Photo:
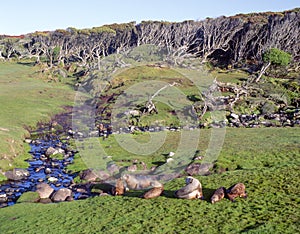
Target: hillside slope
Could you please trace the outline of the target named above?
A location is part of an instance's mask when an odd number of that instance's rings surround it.
[[[35,128],[38,122],[49,121],[51,116],[53,114],[63,110],[62,106],[71,104],[73,99],[73,92],[71,87],[62,83],[48,83],[45,77],[39,73],[36,73],[36,69],[25,65],[10,63],[0,63],[0,91],[1,89],[0,102],[1,109],[0,118],[0,166],[1,170],[6,170],[13,167],[19,167],[26,166],[26,164],[22,159],[25,154],[28,156],[24,149],[23,141],[25,137],[29,135],[28,129]],[[27,145],[25,149],[29,149]]]

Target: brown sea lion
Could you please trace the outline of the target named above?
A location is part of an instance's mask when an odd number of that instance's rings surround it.
[[[236,197],[241,197],[246,198],[247,196],[247,194],[245,190],[245,185],[242,183],[238,183],[232,186],[228,189],[227,188],[226,195],[227,196],[229,200],[233,202]]]
[[[175,197],[185,199],[197,199],[199,198],[203,199],[202,188],[201,183],[197,179],[190,176],[188,176],[185,181],[186,183],[186,185],[180,189],[176,191],[175,192]]]
[[[123,195],[125,192],[125,187],[122,179],[120,178],[116,181],[115,190],[115,191],[114,195]]]
[[[222,187],[221,187],[216,190],[215,191],[211,198],[211,203],[214,204],[214,203],[219,201],[225,197],[226,192],[226,188]]]
[[[158,182],[155,182],[151,183],[151,186],[153,186],[153,188],[147,191],[141,196],[142,198],[149,199],[157,197],[161,195],[164,189],[162,184]]]

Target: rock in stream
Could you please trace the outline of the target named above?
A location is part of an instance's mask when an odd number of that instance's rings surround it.
[[[0,207],[6,207],[15,204],[18,199],[23,193],[31,191],[37,191],[42,199],[52,198],[53,195],[55,201],[61,201],[63,198],[56,199],[54,195],[57,194],[61,194],[64,190],[68,191],[68,200],[73,199],[77,199],[81,194],[74,190],[72,190],[73,180],[76,175],[74,174],[69,174],[66,169],[67,165],[73,162],[75,152],[68,150],[67,145],[63,143],[58,138],[50,137],[42,140],[30,141],[31,150],[30,151],[32,158],[28,160],[29,166],[27,169],[22,169],[16,168],[5,173],[8,180],[0,185]],[[57,151],[63,159],[58,159],[56,158]]]

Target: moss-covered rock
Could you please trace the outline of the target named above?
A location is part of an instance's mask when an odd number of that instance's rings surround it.
[[[22,194],[17,201],[17,203],[22,203],[27,202],[31,203],[38,202],[40,198],[38,193],[36,192],[26,192]]]

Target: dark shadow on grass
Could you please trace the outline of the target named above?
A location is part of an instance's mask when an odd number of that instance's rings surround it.
[[[157,166],[160,166],[166,163],[163,161],[156,161],[151,164],[153,164]]]
[[[203,193],[204,199],[202,200],[209,202],[210,204],[210,199],[215,190],[216,189],[204,188],[203,189]],[[162,194],[160,195],[165,197],[168,198],[177,198],[174,195],[176,190],[164,190]]]
[[[160,195],[168,198],[175,198],[174,194],[175,192],[175,190],[164,190],[162,194]]]
[[[125,197],[133,197],[140,198],[148,189],[144,190],[132,190],[124,193],[126,194],[122,195]],[[210,199],[213,194],[215,190],[216,189],[204,188],[203,189],[203,194],[204,198],[202,200],[210,203]],[[164,190],[162,194],[159,196],[167,197],[165,198],[170,198],[179,199],[174,196],[176,190]]]
[[[204,198],[203,200],[204,200],[210,203],[211,201],[210,202],[211,197],[215,191],[217,189],[206,188],[202,188],[202,190]]]
[[[254,230],[263,225],[264,224],[255,223],[255,224],[244,228],[241,232],[242,233],[247,233],[251,230]]]
[[[17,64],[24,65],[25,66],[34,67],[36,63],[34,62],[17,62]]]
[[[149,190],[150,189],[145,189],[147,190],[132,190],[127,192],[122,196],[127,197],[134,197],[141,198],[141,197],[145,192]],[[162,194],[159,196],[162,196],[168,198],[177,198],[174,196],[175,190],[164,190]]]
[[[142,197],[140,196],[144,194],[143,193],[147,190],[134,190],[126,192],[125,191],[124,197],[138,197],[136,198]]]

